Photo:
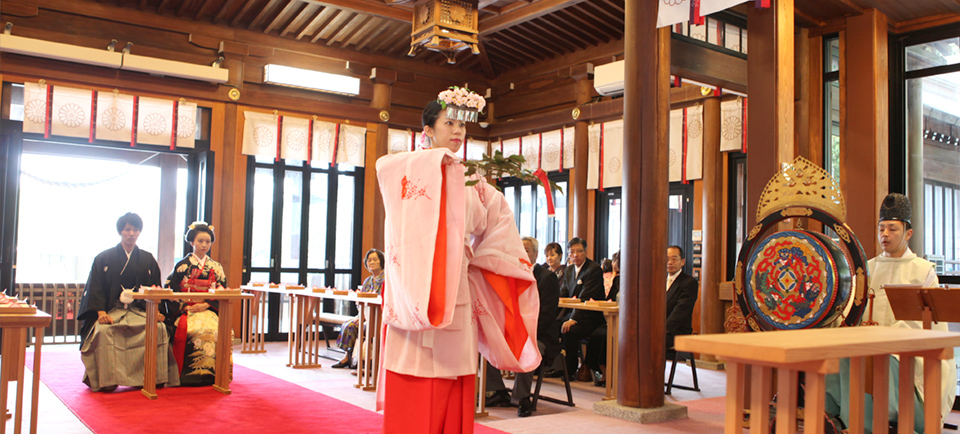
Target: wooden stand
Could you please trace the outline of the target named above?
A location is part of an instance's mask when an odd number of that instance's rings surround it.
[[[930,329],[933,322],[960,322],[960,290],[937,287],[927,288],[914,285],[884,285],[882,288],[886,293],[891,307],[897,320],[916,321],[921,321],[924,329]]]
[[[617,397],[617,377],[619,368],[618,363],[619,306],[616,304],[586,303],[566,301],[562,301],[558,304],[561,309],[568,308],[603,312],[606,321],[607,333],[606,364],[606,392],[603,400],[615,400]],[[575,376],[575,373],[570,373],[571,376]]]
[[[875,372],[888,372],[888,355],[898,354],[902,357],[924,357],[924,390],[925,432],[933,433],[941,431],[940,360],[952,357],[953,347],[960,345],[960,333],[926,330],[863,326],[855,327],[691,336],[677,336],[676,350],[717,355],[727,363],[727,400],[724,433],[742,433],[742,409],[744,405],[745,367],[750,366],[753,391],[751,402],[750,433],[769,434],[769,402],[762,392],[772,386],[774,368],[777,372],[777,395],[785,400],[777,405],[777,434],[796,434],[796,406],[792,399],[798,395],[797,372],[806,372],[805,415],[823,415],[825,402],[825,374],[838,372],[840,358],[850,358],[850,433],[863,433],[865,388],[864,371],[866,358],[873,356]],[[888,384],[886,376],[874,376],[874,426],[885,426],[888,419]],[[902,387],[899,399],[899,425],[901,433],[913,431],[913,387]],[[824,418],[808,416],[805,420],[805,432],[816,433],[823,432]],[[901,384],[913,384],[913,363],[901,363],[900,368]]]
[[[8,395],[8,383],[16,380],[18,385],[14,421],[14,433],[19,434],[22,428],[22,416],[24,381],[25,348],[27,343],[27,328],[34,328],[35,344],[33,362],[33,379],[31,395],[30,433],[35,434],[37,430],[38,402],[40,382],[40,371],[41,349],[44,333],[44,328],[51,324],[51,315],[38,311],[31,315],[0,315],[0,327],[3,333],[2,356],[2,365],[0,365],[0,401],[5,414]],[[6,432],[6,414],[0,416],[0,432]]]
[[[176,292],[171,294],[156,294],[134,293],[132,298],[144,300],[146,304],[146,331],[144,361],[144,380],[142,392],[145,397],[152,400],[157,399],[156,388],[157,327],[148,326],[157,323],[157,302],[165,300],[190,300],[194,301],[219,300],[218,325],[218,336],[216,346],[215,382],[213,389],[224,394],[230,394],[229,385],[232,379],[232,315],[235,301],[254,298],[251,294],[221,294],[197,292]]]

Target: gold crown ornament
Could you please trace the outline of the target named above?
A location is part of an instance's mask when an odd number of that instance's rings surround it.
[[[840,187],[827,172],[803,157],[798,157],[791,163],[784,165],[780,172],[769,180],[760,197],[757,212],[757,222],[761,221],[768,215],[794,207],[805,207],[814,208],[824,212],[841,222],[846,221],[846,206]]]

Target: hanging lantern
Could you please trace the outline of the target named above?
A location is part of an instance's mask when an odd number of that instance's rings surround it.
[[[456,53],[469,48],[473,54],[479,54],[478,41],[478,0],[417,0],[414,6],[411,40],[411,46],[408,56],[414,56],[423,48],[441,53],[445,55],[449,64],[456,64]]]

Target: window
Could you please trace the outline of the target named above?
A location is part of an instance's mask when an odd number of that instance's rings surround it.
[[[249,157],[245,258],[244,282],[257,281],[347,289],[359,286],[361,268],[360,233],[362,220],[363,168],[342,164],[332,167],[325,161],[316,161],[307,166],[304,162],[282,160],[277,162],[267,157]],[[287,333],[289,298],[271,294],[268,300],[267,338],[273,340],[280,338],[279,333]]]
[[[823,153],[824,157],[823,165],[825,170],[833,177],[836,182],[840,182],[840,148],[841,144],[840,131],[840,41],[838,36],[823,38],[823,84],[824,96],[823,100],[824,120],[824,149]]]
[[[622,187],[617,187],[606,188],[603,192],[597,190],[597,224],[596,243],[594,258],[598,261],[611,258],[614,252],[620,251],[622,231],[621,225],[622,217]]]
[[[554,191],[555,216],[551,217],[547,216],[546,193],[544,188],[535,183],[523,183],[517,178],[505,178],[498,183],[504,195],[506,201],[514,213],[518,228],[521,236],[529,236],[538,239],[540,250],[537,262],[545,262],[543,250],[547,243],[556,242],[564,245],[567,240],[568,215],[567,205],[569,193],[566,173],[555,172],[548,175],[550,180],[556,183],[564,192]]]
[[[949,28],[905,36],[896,50],[903,58],[892,65],[899,65],[902,87],[899,93],[903,98],[903,125],[902,144],[898,147],[905,157],[903,165],[891,166],[891,170],[904,172],[905,191],[914,203],[914,237],[911,241],[914,251],[938,263],[938,275],[960,275],[960,252],[956,238],[958,231],[958,187],[960,183],[960,29]],[[917,215],[921,209],[924,215]]]
[[[742,153],[737,152],[729,154],[728,168],[729,167],[727,218],[727,251],[726,280],[730,281],[734,279],[735,268],[739,253],[746,240],[747,232],[747,220],[748,216],[746,202],[746,180],[747,176],[746,155]]]

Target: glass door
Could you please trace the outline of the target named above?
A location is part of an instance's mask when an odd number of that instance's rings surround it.
[[[343,164],[333,167],[324,162],[307,165],[300,161],[274,161],[270,158],[250,157],[252,162],[248,166],[248,180],[244,282],[252,281],[295,284],[344,289],[357,287],[360,275],[360,247],[362,208],[363,169]],[[283,339],[289,331],[289,298],[278,294],[269,294],[267,313],[267,340]],[[347,309],[331,301],[325,301],[324,311],[333,311]]]
[[[16,245],[19,192],[20,167],[22,148],[22,123],[8,120],[0,120],[0,206],[2,210],[0,221],[0,262],[0,290],[7,294],[14,294],[13,288],[15,280]]]

